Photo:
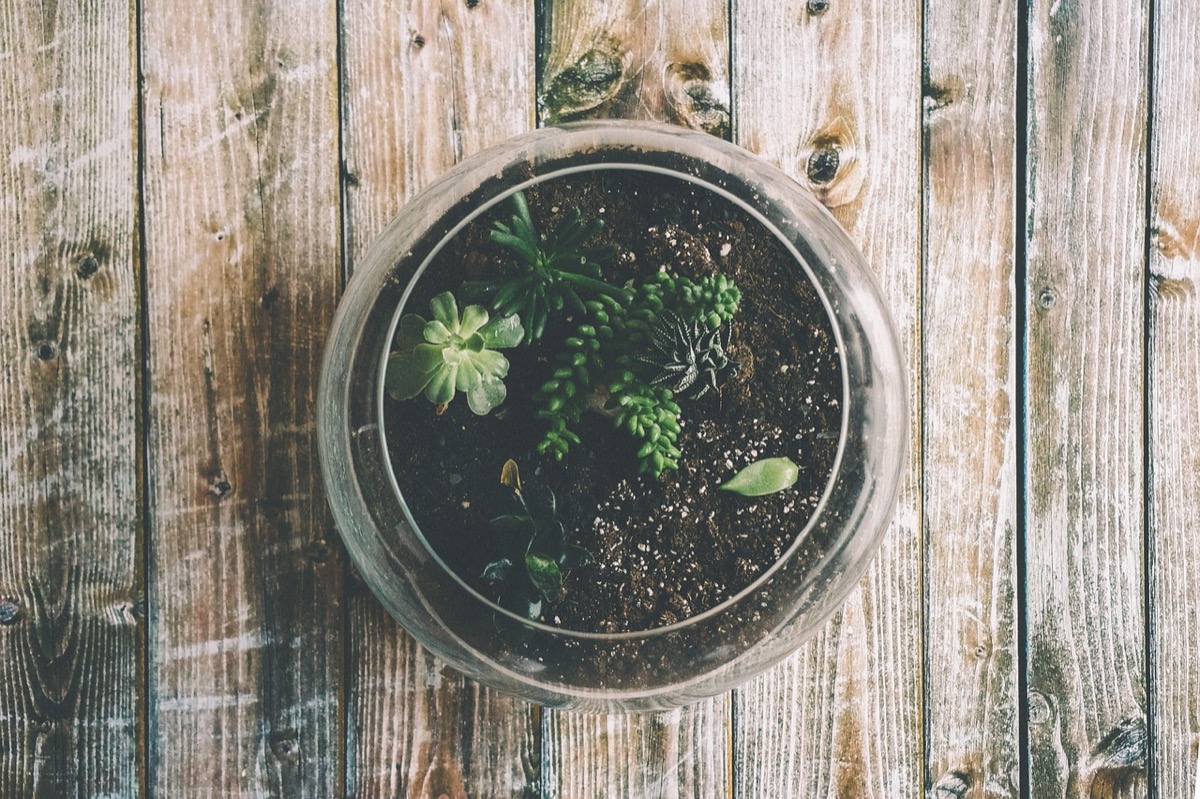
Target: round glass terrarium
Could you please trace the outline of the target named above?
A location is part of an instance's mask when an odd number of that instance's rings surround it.
[[[368,249],[341,302],[325,354],[318,401],[320,458],[335,520],[359,572],[389,612],[424,646],[473,679],[544,705],[590,709],[650,710],[678,706],[721,692],[775,664],[815,633],[857,583],[891,518],[905,454],[908,419],[906,378],[895,330],[869,268],[832,216],[800,185],[752,154],[711,136],[664,125],[613,122],[569,125],[525,134],[463,162],[410,202]],[[555,366],[545,344],[509,350],[508,399],[485,415],[462,399],[436,407],[420,397],[399,403],[386,389],[389,362],[407,315],[429,316],[431,298],[499,269],[483,235],[527,197],[538,219],[560,218],[577,197],[616,236],[613,284],[657,280],[659,273],[741,270],[742,312],[762,318],[731,321],[730,367],[704,392],[681,434],[678,461],[638,476],[637,459],[651,448],[620,439],[624,421],[605,385],[585,440],[557,461],[525,440],[521,417],[536,421],[525,385],[542,385]],[[524,609],[502,600],[480,577],[489,513],[479,506],[511,453],[527,482],[543,481],[558,493],[558,512],[569,537],[578,533],[594,552],[571,575],[561,613],[541,600]],[[716,491],[741,466],[786,452],[798,463],[807,501],[783,491],[770,497],[739,497]],[[613,581],[657,541],[658,564],[628,585]],[[741,578],[724,582],[705,577],[708,562],[728,561]],[[606,615],[604,589],[627,607],[621,624]],[[718,586],[698,598],[670,593],[675,584]],[[581,323],[564,309],[563,330]],[[808,386],[826,385],[814,406]]]

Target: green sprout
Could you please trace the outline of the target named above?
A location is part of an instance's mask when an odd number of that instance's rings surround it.
[[[498,513],[489,521],[501,556],[484,567],[482,577],[497,590],[499,604],[534,621],[542,615],[543,603],[552,603],[561,599],[564,592],[563,576],[572,569],[590,564],[593,558],[586,549],[567,541],[564,527],[557,517],[557,505],[553,490],[543,485],[522,488],[516,462],[508,460],[502,470]]]
[[[431,299],[430,306],[433,318],[430,322],[417,314],[406,314],[400,320],[395,349],[389,356],[385,384],[390,395],[397,400],[408,400],[423,392],[429,402],[441,407],[452,401],[457,390],[464,393],[471,411],[478,415],[485,415],[504,401],[507,393],[503,380],[508,375],[509,361],[496,350],[513,347],[520,343],[523,333],[519,317],[505,314],[490,320],[488,312],[479,305],[468,305],[459,317],[456,300],[450,292],[444,292]]]
[[[540,339],[551,315],[567,308],[583,315],[585,298],[609,296],[628,303],[631,295],[627,290],[613,286],[602,279],[602,265],[614,257],[618,249],[613,245],[589,247],[583,245],[605,226],[600,218],[584,222],[578,209],[574,209],[552,233],[539,237],[523,191],[513,194],[514,215],[508,223],[495,221],[491,239],[510,251],[517,259],[518,272],[515,276],[471,283],[468,288],[490,298],[491,309],[502,315],[519,313],[524,321],[525,341],[529,343]]]

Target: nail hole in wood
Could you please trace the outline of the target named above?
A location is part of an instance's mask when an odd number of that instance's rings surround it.
[[[263,293],[260,298],[260,305],[265,310],[270,310],[275,304],[279,295],[279,291],[277,287],[272,286]]]
[[[828,9],[830,4],[828,0],[808,0],[807,5],[807,9],[810,15],[817,16],[825,13]]]
[[[81,280],[86,280],[93,276],[99,269],[99,263],[95,257],[90,255],[83,258],[79,263],[76,270],[77,275]]]
[[[419,33],[413,33],[410,40],[412,46],[417,49],[423,48],[426,43],[425,37]]]
[[[1037,298],[1038,306],[1045,310],[1049,310],[1057,304],[1057,293],[1053,288],[1047,287],[1043,287],[1038,293]]]
[[[222,498],[228,495],[232,490],[232,486],[228,481],[223,478],[217,478],[210,486],[210,492],[219,498]]]
[[[472,10],[478,7],[480,3],[480,0],[465,0],[466,7]]]
[[[52,342],[44,341],[38,344],[36,352],[39,359],[43,361],[48,361],[54,359],[57,354],[57,348]]]

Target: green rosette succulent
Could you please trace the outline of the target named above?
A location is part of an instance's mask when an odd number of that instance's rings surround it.
[[[444,292],[431,299],[432,321],[413,313],[401,317],[395,343],[396,348],[389,357],[385,385],[390,395],[397,400],[412,399],[423,392],[428,401],[439,407],[451,403],[457,391],[465,394],[469,408],[477,415],[485,415],[505,401],[507,391],[503,381],[509,371],[509,361],[497,350],[514,347],[521,342],[524,332],[517,315],[499,316],[491,320],[486,309],[478,305],[467,305],[460,316],[456,300],[450,292]]]

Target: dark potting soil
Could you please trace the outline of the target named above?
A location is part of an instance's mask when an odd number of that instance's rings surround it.
[[[493,593],[480,574],[495,557],[486,499],[507,459],[517,461],[524,482],[543,481],[554,491],[567,535],[594,555],[594,563],[569,573],[561,602],[543,606],[543,622],[592,633],[642,630],[671,624],[716,606],[745,589],[792,545],[823,495],[835,458],[842,415],[841,365],[827,313],[807,277],[772,233],[734,204],[698,186],[667,176],[627,170],[604,170],[544,181],[525,192],[540,231],[552,229],[571,208],[606,221],[596,241],[615,241],[622,253],[604,272],[614,285],[664,269],[693,278],[720,272],[737,282],[742,303],[731,325],[731,355],[737,369],[722,373],[721,390],[693,401],[681,399],[680,468],[656,478],[637,474],[636,443],[605,416],[589,413],[574,427],[581,440],[560,463],[535,451],[546,429],[531,398],[552,370],[553,343],[574,329],[568,316],[548,327],[541,343],[504,351],[511,364],[506,402],[488,416],[475,416],[459,395],[440,416],[422,396],[402,403],[386,399],[385,422],[392,466],[413,516],[436,551],[455,571],[487,597]],[[465,227],[438,255],[417,286],[406,309],[429,318],[428,299],[448,289],[465,305],[460,285],[513,267],[512,256],[488,238],[493,220],[510,218],[512,205],[506,200]],[[802,467],[796,486],[772,495],[748,499],[717,487],[756,459],[787,456]],[[819,543],[808,540],[803,553],[814,562],[821,554]]]

